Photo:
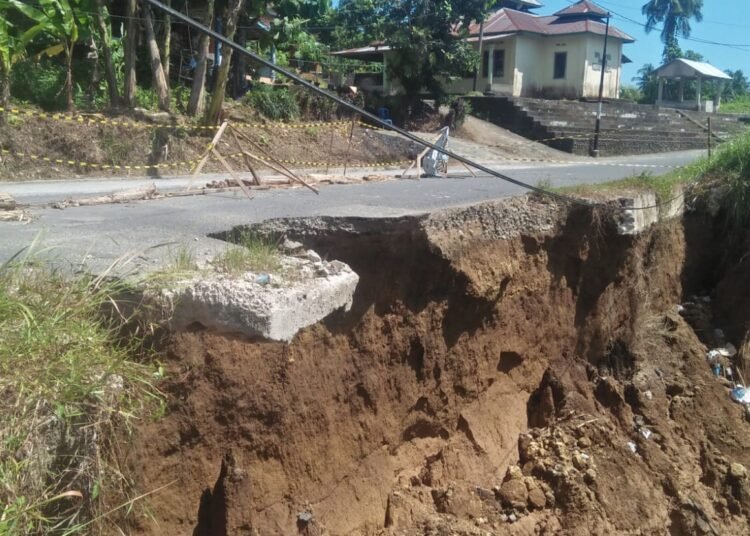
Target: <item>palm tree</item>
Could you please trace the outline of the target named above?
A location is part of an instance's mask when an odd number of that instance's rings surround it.
[[[703,0],[649,0],[642,8],[642,12],[647,18],[645,29],[647,33],[653,31],[658,24],[662,24],[661,39],[665,46],[663,55],[666,62],[680,56],[680,51],[676,36],[689,37],[691,32],[690,19],[694,19],[699,23],[702,19]]]

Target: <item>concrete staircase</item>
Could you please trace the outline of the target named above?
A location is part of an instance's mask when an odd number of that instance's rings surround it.
[[[566,152],[577,154],[589,154],[593,141],[598,103],[590,102],[503,97],[468,97],[474,115],[494,123],[515,133]],[[604,103],[599,146],[601,156],[613,155],[636,154],[706,148],[708,143],[707,114],[698,112],[686,112],[620,101]],[[737,116],[711,114],[712,121],[713,143],[718,143],[744,129]]]

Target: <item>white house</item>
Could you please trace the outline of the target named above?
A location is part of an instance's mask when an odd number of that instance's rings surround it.
[[[517,96],[557,98],[597,97],[599,90],[607,11],[588,0],[582,0],[549,16],[540,16],[530,11],[542,7],[538,0],[507,0],[499,3],[502,7],[490,15],[483,25],[482,58],[476,91]],[[634,42],[633,37],[610,25],[607,34],[607,59],[604,80],[604,97],[616,99],[619,95],[623,61],[628,61],[623,55],[623,45]],[[387,76],[388,56],[393,53],[388,45],[373,45],[333,53],[340,56],[384,63],[384,75],[365,88],[391,94],[398,92],[398,84]],[[450,81],[447,86],[450,93],[467,93],[475,89],[474,76]],[[479,48],[481,24],[473,23],[469,28],[469,41]]]

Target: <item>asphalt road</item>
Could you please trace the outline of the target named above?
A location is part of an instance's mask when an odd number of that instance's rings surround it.
[[[323,186],[318,196],[304,188],[257,191],[254,200],[248,200],[238,191],[128,203],[69,208],[62,210],[37,205],[29,209],[33,218],[30,223],[0,223],[0,263],[34,242],[44,249],[44,257],[53,257],[66,266],[86,265],[94,271],[100,270],[124,255],[133,255],[135,264],[145,268],[160,265],[182,245],[188,245],[199,259],[212,257],[225,245],[206,236],[230,229],[234,226],[283,217],[334,216],[385,217],[425,213],[441,209],[522,194],[524,189],[496,178],[460,176],[454,173],[453,178],[410,180],[395,180],[360,184]],[[514,178],[533,185],[550,184],[554,186],[606,182],[646,171],[658,175],[690,162],[702,155],[700,151],[613,158],[566,164],[532,163],[491,163],[492,167]],[[161,191],[185,188],[186,178],[168,179],[123,179],[0,183],[0,191],[11,193],[19,203],[34,204],[72,197],[97,195],[156,183]]]

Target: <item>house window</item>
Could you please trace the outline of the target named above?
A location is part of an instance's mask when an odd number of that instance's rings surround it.
[[[493,77],[504,78],[505,62],[505,49],[499,49],[494,51],[493,62]],[[484,51],[483,54],[482,68],[483,78],[489,78],[489,55],[490,51]]]
[[[567,57],[567,52],[556,52],[554,56],[554,79],[563,79],[566,77]]]

